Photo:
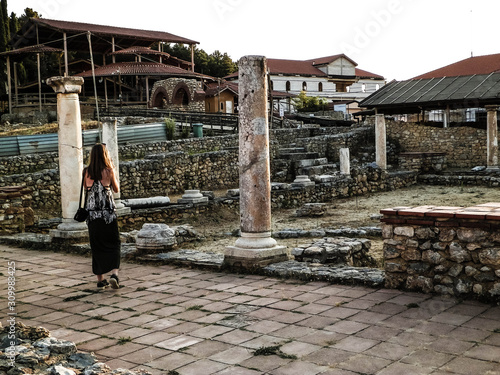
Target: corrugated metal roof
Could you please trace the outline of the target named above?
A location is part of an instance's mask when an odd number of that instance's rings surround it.
[[[489,104],[500,104],[500,73],[485,74],[466,76],[444,77],[425,79],[417,79],[402,81],[393,81],[360,102],[360,106],[370,108],[390,108],[394,109],[398,107],[418,107],[439,108],[447,105],[458,104],[465,108],[469,107],[479,107]]]
[[[165,76],[203,77],[206,77],[204,75],[177,67],[153,62],[121,62],[102,66],[95,69],[95,76],[107,76],[130,75],[144,76],[148,75]],[[88,70],[81,73],[76,74],[76,76],[87,77],[92,77],[92,70]]]

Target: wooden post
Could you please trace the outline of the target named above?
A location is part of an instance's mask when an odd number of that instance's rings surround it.
[[[8,98],[9,114],[12,114],[12,102],[11,83],[11,79],[10,62],[10,58],[11,57],[7,56],[7,67],[8,91]]]

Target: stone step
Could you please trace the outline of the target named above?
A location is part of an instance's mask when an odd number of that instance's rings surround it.
[[[295,161],[295,165],[297,168],[314,166],[328,164],[328,159],[326,158],[319,158],[315,159],[311,159],[299,160]]]
[[[299,152],[299,153],[303,152],[307,152],[306,151],[305,147],[287,147],[285,148],[280,148],[279,151],[281,153],[295,153]]]
[[[310,159],[315,159],[319,157],[319,154],[316,152],[294,152],[286,153],[280,152],[280,157],[295,161],[299,160]]]
[[[338,168],[337,164],[322,164],[324,165],[320,165],[300,168],[297,169],[297,174],[300,175],[305,175],[309,176],[318,175],[325,175],[332,174],[336,172],[338,172]]]

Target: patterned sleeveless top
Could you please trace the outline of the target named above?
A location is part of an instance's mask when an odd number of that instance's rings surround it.
[[[106,187],[102,185],[101,181],[94,181],[92,186],[87,192],[87,210],[89,211],[89,215],[87,221],[91,221],[100,218],[104,219],[105,223],[109,224],[117,218],[116,213],[116,207],[110,187]]]

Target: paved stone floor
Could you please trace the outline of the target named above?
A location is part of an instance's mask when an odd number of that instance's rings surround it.
[[[79,350],[93,352],[112,368],[145,369],[157,374],[206,375],[211,374],[246,375],[269,374],[277,375],[430,374],[441,375],[460,374],[467,375],[500,374],[500,306],[492,306],[474,301],[461,301],[393,290],[278,279],[261,276],[231,274],[184,268],[123,263],[121,273],[123,288],[118,290],[108,289],[97,292],[89,258],[75,255],[21,249],[0,245],[0,282],[1,322],[5,325],[7,317],[7,263],[15,262],[17,320],[29,325],[40,325],[49,329],[54,337],[75,342]],[[273,355],[255,355],[258,348]]]

